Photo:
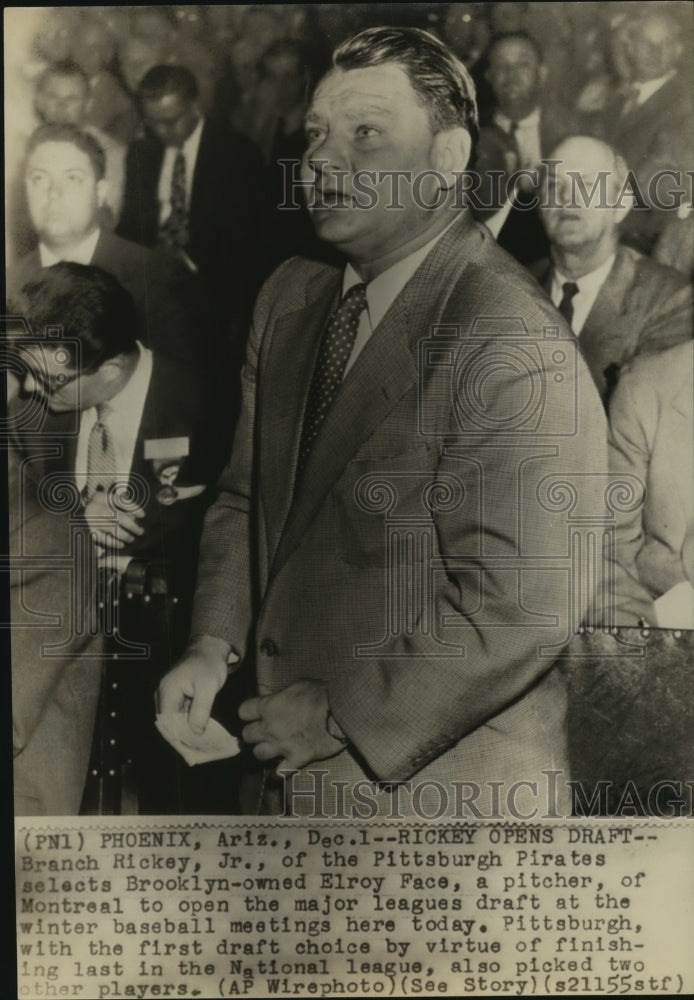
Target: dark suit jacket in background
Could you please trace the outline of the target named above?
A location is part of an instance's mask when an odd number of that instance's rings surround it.
[[[204,304],[197,282],[183,266],[166,255],[125,240],[102,229],[90,263],[113,275],[133,298],[137,311],[139,323],[138,338],[157,352],[185,363],[206,367],[209,348],[205,342],[210,333],[205,319]],[[10,268],[7,275],[8,297],[10,301],[26,282],[35,278],[41,267],[38,247]],[[34,331],[39,337],[43,331]]]
[[[619,246],[613,266],[598,294],[578,338],[579,346],[605,404],[618,377],[620,367],[638,354],[657,352],[691,338],[694,333],[694,318],[692,306],[692,287],[682,275],[670,268],[650,260],[629,247]],[[551,288],[551,268],[548,260],[535,263],[532,270],[548,294]]]
[[[482,120],[473,169],[480,173],[482,181],[478,189],[479,207],[473,207],[473,213],[478,220],[484,222],[493,216],[505,203],[509,177],[520,168],[520,157],[515,139],[495,123],[493,108],[487,117]],[[512,207],[498,235],[497,243],[523,264],[528,264],[548,253],[548,242],[537,208],[527,208],[533,197],[531,193],[519,192],[517,205]],[[539,137],[542,158],[548,157],[560,141],[573,134],[580,134],[585,128],[584,122],[575,113],[553,101],[547,101],[540,106]],[[488,171],[503,171],[503,176],[492,183]]]
[[[499,249],[488,233],[465,214],[444,234],[398,296],[349,371],[319,433],[296,495],[295,471],[306,397],[325,322],[339,298],[340,271],[296,258],[274,273],[259,297],[243,378],[243,406],[231,461],[220,481],[220,495],[207,514],[199,566],[192,632],[223,637],[255,666],[262,696],[306,677],[325,681],[333,714],[349,738],[349,746],[337,756],[316,764],[344,783],[348,800],[354,782],[364,779],[401,780],[475,781],[527,779],[549,765],[565,767],[565,685],[541,646],[561,643],[569,624],[567,578],[562,571],[509,570],[509,559],[532,554],[549,560],[569,554],[566,515],[548,515],[536,492],[546,477],[570,478],[579,470],[593,470],[577,492],[577,511],[602,509],[607,459],[604,413],[587,369],[570,348],[571,334],[528,274]],[[387,571],[430,580],[432,605],[414,612],[414,630],[389,625]],[[394,518],[422,520],[440,569],[430,577],[426,549],[414,547],[412,560],[388,557],[386,510]],[[548,364],[546,405],[531,384],[527,368],[498,364],[505,352],[509,316],[528,327],[520,342]],[[572,360],[553,371],[560,352],[544,349],[543,330],[548,324],[562,331]],[[456,392],[446,358],[459,350],[473,383]],[[541,432],[516,424],[531,394]],[[424,343],[438,323],[455,339],[428,344]],[[475,385],[484,392],[483,412],[475,410]],[[326,784],[325,810],[336,807],[331,790]],[[380,795],[381,808],[393,807],[386,788]]]
[[[657,171],[662,169],[691,170],[694,159],[694,103],[687,78],[678,73],[642,104],[622,114],[625,99],[623,95],[616,96],[605,111],[601,127],[602,136],[623,156],[629,169],[633,171],[645,201],[649,204],[648,183]],[[622,233],[627,242],[642,252],[649,254],[656,239],[675,211],[657,207],[651,204],[650,208],[633,209],[622,224]],[[667,205],[668,184],[673,188],[686,188],[685,178],[679,183],[667,178],[659,185],[659,195]]]
[[[199,270],[209,301],[215,328],[228,334],[233,321],[241,325],[248,321],[254,297],[261,279],[261,253],[266,232],[267,196],[264,186],[264,169],[259,151],[249,139],[218,121],[205,119],[193,177],[189,213],[189,240],[187,253]],[[117,231],[120,236],[148,247],[155,246],[158,238],[159,218],[158,188],[165,147],[158,138],[149,134],[132,142],[127,152],[124,202]]]

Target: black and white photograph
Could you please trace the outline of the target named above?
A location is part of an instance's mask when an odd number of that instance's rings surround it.
[[[0,556],[8,608],[2,627],[11,684],[18,999],[139,997],[687,994],[694,989],[694,334],[694,8],[688,0],[593,2],[287,4],[17,7],[4,8],[6,298],[1,349],[6,400],[2,439],[8,513]]]

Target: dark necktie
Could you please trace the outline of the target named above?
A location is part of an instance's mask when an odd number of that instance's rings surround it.
[[[341,384],[347,363],[352,351],[358,329],[360,315],[367,306],[365,284],[356,284],[349,289],[337,309],[329,319],[320,347],[309,392],[303,425],[297,468],[297,482],[306,465],[315,440]]]
[[[97,407],[97,419],[91,430],[88,443],[87,468],[87,482],[83,494],[85,502],[89,501],[97,491],[107,491],[116,479],[117,473],[114,442],[106,421],[111,407],[107,404],[102,404]]]
[[[574,282],[565,282],[562,286],[562,298],[557,308],[561,315],[566,319],[567,323],[571,326],[573,318],[573,299],[579,290],[578,285]]]
[[[188,243],[188,219],[186,191],[186,161],[182,150],[178,148],[175,159],[172,174],[170,202],[171,208],[169,215],[160,227],[159,240],[164,246],[173,251],[184,250]]]

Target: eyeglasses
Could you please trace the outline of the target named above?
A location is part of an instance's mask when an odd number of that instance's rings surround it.
[[[61,389],[65,386],[79,379],[84,373],[80,372],[49,374],[40,368],[28,362],[26,356],[19,354],[19,365],[22,372],[19,376],[23,383],[29,375],[45,394],[53,393]]]
[[[55,375],[47,375],[33,368],[29,368],[27,374],[31,375],[34,381],[39,384],[44,392],[49,393],[53,393],[60,390],[65,386],[79,379],[83,373],[79,372],[69,375],[62,373]]]

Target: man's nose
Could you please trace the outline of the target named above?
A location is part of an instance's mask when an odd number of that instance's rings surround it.
[[[53,201],[61,197],[63,192],[62,184],[55,179],[50,179],[48,187],[48,197],[49,201]]]

